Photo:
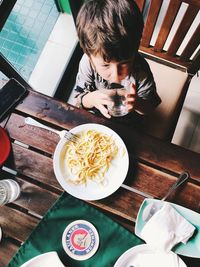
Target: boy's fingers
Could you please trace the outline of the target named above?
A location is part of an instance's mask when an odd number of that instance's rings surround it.
[[[136,93],[136,88],[135,84],[132,84],[131,88],[130,86],[130,92],[129,90],[128,97],[130,95],[134,95],[135,97]]]
[[[102,104],[108,106],[112,106],[113,105],[113,101],[109,99],[105,99],[107,100],[103,100],[102,103]]]
[[[128,104],[127,107],[128,112],[132,111],[134,109],[133,105]]]
[[[131,102],[135,102],[136,98],[137,97],[130,95],[132,96],[127,96],[126,102],[128,103]]]
[[[107,118],[111,118],[111,116],[108,112],[108,111],[107,107],[106,109],[104,105],[99,105],[99,107],[98,108],[101,113]]]

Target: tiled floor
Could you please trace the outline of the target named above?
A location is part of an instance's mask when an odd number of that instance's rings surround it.
[[[54,96],[56,90],[71,55],[72,54],[77,42],[77,38],[76,31],[72,15],[64,13],[61,13],[50,35],[34,69],[31,75],[29,80],[29,84],[36,90],[50,96]]]
[[[56,7],[54,0],[17,0],[15,5],[0,34],[0,51],[11,63],[26,80],[28,80],[33,70],[54,26],[59,16],[59,13]]]

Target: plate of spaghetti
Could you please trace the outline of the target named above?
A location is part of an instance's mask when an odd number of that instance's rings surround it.
[[[88,123],[73,128],[70,132],[76,135],[76,138],[68,141],[64,138],[60,140],[55,150],[53,158],[53,165],[55,174],[58,181],[64,190],[75,197],[85,200],[96,200],[104,198],[115,192],[121,185],[125,179],[128,171],[129,159],[127,149],[123,141],[119,135],[111,129],[105,126],[98,124]]]

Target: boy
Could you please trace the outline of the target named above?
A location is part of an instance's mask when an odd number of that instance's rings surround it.
[[[123,119],[136,112],[140,114],[146,114],[152,111],[161,101],[156,91],[154,79],[147,62],[138,52],[138,50],[143,29],[143,18],[134,0],[88,0],[81,8],[77,17],[77,31],[81,47],[84,53],[79,65],[79,70],[77,76],[75,88],[76,96],[75,94],[76,106],[90,110],[97,110],[107,118],[111,118],[107,108],[110,104],[109,91],[110,85],[118,83],[124,80],[131,80],[132,87],[127,97],[127,105],[129,113]]]

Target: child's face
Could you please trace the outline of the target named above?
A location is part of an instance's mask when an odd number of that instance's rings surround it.
[[[97,55],[93,56],[92,54],[90,57],[92,65],[100,76],[104,79],[111,83],[120,83],[120,81],[124,79],[129,74],[133,64],[133,58],[130,58],[130,59],[118,62],[116,61],[105,62],[103,58],[101,56]]]

